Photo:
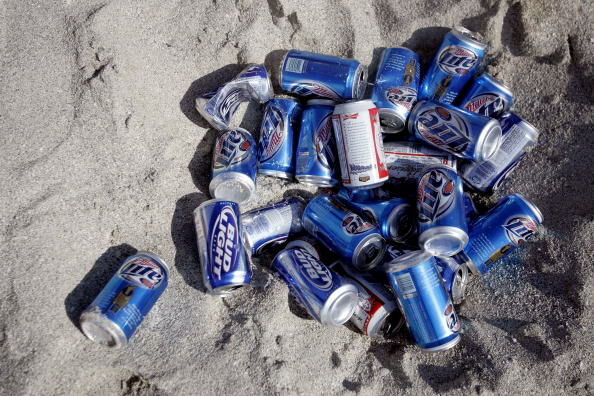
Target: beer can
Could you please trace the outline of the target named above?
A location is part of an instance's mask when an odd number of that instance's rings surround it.
[[[338,197],[347,202],[355,202],[360,203],[367,202],[376,201],[380,199],[380,192],[376,189],[360,189],[340,188],[337,194]]]
[[[384,142],[385,161],[388,169],[389,177],[395,179],[417,180],[422,174],[422,172],[428,165],[441,165],[449,167],[455,170],[457,169],[457,164],[456,157],[446,152],[439,150],[418,142],[404,142],[399,141],[395,142]]]
[[[468,269],[463,255],[459,253],[451,257],[447,256],[436,257],[435,259],[437,267],[446,289],[455,305],[461,304],[464,298],[468,275]]]
[[[460,102],[460,107],[466,110],[485,116],[493,118],[498,118],[505,113],[509,111],[513,103],[513,94],[510,89],[501,82],[487,73],[483,73],[478,77],[473,80],[472,84],[464,98]]]
[[[475,218],[479,214],[473,201],[471,195],[467,192],[465,192],[463,197],[464,207],[465,217],[466,217],[468,221],[470,221]]]

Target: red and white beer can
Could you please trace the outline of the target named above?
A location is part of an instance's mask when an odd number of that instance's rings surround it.
[[[381,186],[388,178],[388,172],[385,162],[383,144],[378,110],[371,100],[363,100],[336,105],[332,118],[342,178],[342,184],[348,188],[366,189]]]

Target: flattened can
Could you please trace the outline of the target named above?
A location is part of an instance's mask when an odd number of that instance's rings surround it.
[[[417,99],[417,92],[419,83],[420,67],[419,57],[415,52],[403,47],[386,48],[383,52],[372,93],[372,100],[378,109],[381,124],[384,133],[396,133],[404,130],[408,116]]]
[[[237,128],[224,131],[219,134],[216,139],[213,151],[212,164],[212,177],[209,187],[210,194],[213,198],[230,200],[243,204],[249,202],[256,188],[257,158],[255,141],[250,133],[246,129]]]
[[[510,89],[501,82],[487,73],[484,73],[473,80],[472,84],[465,97],[460,102],[460,107],[466,110],[489,117],[498,118],[505,113],[509,111],[513,103],[513,94]]]
[[[409,120],[409,131],[419,139],[439,149],[450,153],[458,157],[476,161],[482,161],[491,157],[499,148],[501,141],[501,128],[497,120],[460,109],[451,105],[425,101],[419,101],[415,106]]]
[[[337,101],[353,99],[362,99],[367,85],[367,67],[362,65],[358,60],[341,58],[333,56],[295,50],[289,50],[281,63],[280,84],[282,89],[293,94],[306,97],[322,97]]]
[[[388,178],[388,172],[385,163],[383,143],[379,119],[378,110],[370,99],[362,101],[340,104],[335,107],[332,119],[337,146],[343,186],[356,189],[374,188],[382,185]]]
[[[384,150],[386,163],[390,178],[397,179],[416,180],[422,175],[422,171],[429,165],[441,165],[457,170],[457,162],[456,157],[446,152],[439,150],[418,142],[399,142],[384,142]]]
[[[127,343],[167,286],[169,271],[167,266],[161,258],[151,252],[140,252],[127,258],[120,268],[90,305],[82,314],[80,318],[81,329],[86,336],[93,341],[111,347],[120,347]]]
[[[203,282],[209,293],[223,297],[244,286],[249,285],[252,274],[250,263],[242,242],[242,230],[240,212],[238,203],[232,201],[216,199],[203,202],[194,212],[194,216]]]
[[[302,108],[298,100],[287,96],[277,96],[268,102],[265,109],[260,132],[260,138],[258,146],[258,173],[288,179],[292,179],[295,173],[295,138],[299,130]]]
[[[338,164],[335,139],[332,129],[332,115],[334,108],[334,102],[329,100],[315,99],[308,101],[303,111],[296,156],[296,172],[295,177],[300,183],[322,187],[332,187],[338,183]]]
[[[446,289],[450,296],[454,304],[459,305],[464,299],[468,275],[468,269],[463,255],[459,253],[451,257],[446,256],[436,257],[436,264]]]

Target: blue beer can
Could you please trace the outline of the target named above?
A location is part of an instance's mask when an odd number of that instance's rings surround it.
[[[379,189],[353,189],[341,187],[337,194],[342,200],[349,202],[357,202],[361,203],[374,201],[380,199]]]
[[[436,256],[452,256],[464,248],[468,242],[467,221],[465,216],[462,180],[455,171],[450,168],[439,166],[432,166],[427,168],[418,182],[417,197],[419,243],[420,247]]]
[[[321,242],[324,246],[340,256],[341,260],[359,270],[368,270],[380,264],[384,254],[385,246],[385,240],[381,235],[381,231],[371,222],[365,219],[351,210],[335,196],[325,195],[320,195],[311,200],[305,209],[303,216],[303,226],[305,230]]]
[[[194,212],[194,220],[203,281],[209,293],[223,297],[244,286],[249,285],[252,274],[250,263],[242,242],[242,230],[239,204],[233,201],[218,199],[212,199],[201,204]]]
[[[534,204],[520,194],[512,194],[503,198],[490,210],[469,225],[469,241],[464,251],[468,268],[475,274],[483,274],[490,270],[497,261],[512,252],[517,247],[526,243],[537,231],[543,220],[542,213]]]
[[[286,96],[277,96],[268,102],[265,109],[260,132],[260,138],[258,146],[258,173],[288,179],[292,179],[295,172],[295,138],[298,131],[301,120],[302,107],[297,99]]]
[[[334,101],[319,99],[312,99],[307,102],[302,114],[302,118],[296,154],[296,170],[295,177],[300,183],[322,187],[332,187],[338,183],[338,163],[335,137],[333,132],[332,117],[334,109]]]
[[[120,268],[90,305],[82,314],[80,318],[81,329],[86,336],[93,341],[111,347],[120,347],[126,344],[166,288],[168,283],[169,270],[164,261],[158,256],[149,252],[140,252],[127,258]]]
[[[322,97],[337,101],[343,101],[353,99],[362,99],[367,85],[367,67],[356,60],[296,50],[289,50],[282,61],[280,76],[280,85],[283,90],[290,93],[306,97]]]
[[[478,211],[471,196],[468,192],[464,192],[463,198],[465,217],[466,217],[468,222],[469,222],[477,216],[478,216]]]
[[[482,38],[478,33],[472,32],[462,26],[458,26],[447,33],[425,76],[422,81],[418,95],[419,100],[425,99],[448,104],[453,102],[469,80],[474,74],[486,54],[487,46],[481,42]]]
[[[347,322],[353,314],[359,301],[357,287],[347,280],[325,266],[319,259],[315,250],[298,247],[292,247],[284,250],[277,254],[272,262],[272,269],[275,274],[288,285],[291,292],[299,301],[312,317],[322,324],[331,327],[339,326]]]
[[[458,157],[476,161],[483,161],[493,156],[500,146],[502,133],[500,125],[497,120],[464,110],[451,105],[427,101],[419,101],[416,105],[410,116],[408,125],[410,133],[415,135],[419,139],[429,144]]]
[[[372,100],[379,110],[380,121],[384,133],[396,133],[404,130],[407,118],[416,101],[420,75],[420,64],[418,55],[414,51],[401,47],[387,48],[383,51],[372,92]]]
[[[484,73],[473,80],[472,84],[464,98],[460,102],[460,107],[466,110],[485,116],[493,118],[498,118],[510,109],[513,103],[513,94],[510,89],[501,82],[487,73]]]
[[[412,251],[390,265],[386,269],[390,284],[398,298],[400,307],[405,317],[409,331],[417,345],[425,352],[435,352],[444,351],[457,345],[460,340],[459,331],[461,327],[460,323],[451,300],[445,288],[436,266],[435,259],[430,253],[421,251]]]
[[[445,287],[451,298],[454,304],[459,305],[464,299],[468,275],[468,269],[463,255],[459,253],[451,257],[447,256],[437,257],[435,258],[437,267]]]
[[[252,136],[247,130],[240,128],[225,130],[219,134],[216,139],[213,151],[212,164],[212,177],[209,186],[210,195],[214,198],[234,201],[243,204],[249,202],[256,188],[257,158],[255,141]]]

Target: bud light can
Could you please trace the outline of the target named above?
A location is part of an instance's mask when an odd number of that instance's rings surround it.
[[[468,269],[464,260],[464,256],[459,253],[451,257],[445,256],[435,258],[437,267],[443,281],[446,289],[455,305],[461,304],[464,298],[468,275]]]
[[[456,157],[446,152],[435,149],[419,142],[404,142],[398,141],[396,142],[384,142],[384,149],[386,164],[388,169],[389,177],[395,179],[416,180],[421,176],[424,169],[430,165],[440,165],[456,169],[457,165]]]
[[[419,100],[424,99],[451,104],[475,72],[486,54],[486,45],[481,43],[482,37],[477,33],[472,32],[462,26],[457,26],[446,35],[421,84],[418,96]]]
[[[325,266],[314,252],[300,247],[293,247],[281,251],[274,259],[272,263],[272,271],[287,284],[290,290],[312,317],[325,326],[334,327],[344,324],[351,318],[358,302],[358,292],[357,287]]]
[[[466,110],[485,116],[493,118],[498,118],[510,109],[513,103],[513,94],[510,89],[501,82],[487,73],[483,73],[482,75],[474,79],[472,84],[465,97],[460,102],[460,107]]]
[[[314,99],[308,101],[302,115],[302,119],[296,155],[296,178],[300,183],[322,187],[332,187],[338,183],[338,161],[336,155],[336,147],[335,138],[332,129],[332,122],[331,118],[334,108],[334,102],[329,100]]]
[[[265,109],[260,132],[260,138],[258,146],[258,173],[288,179],[292,179],[295,172],[295,131],[299,131],[302,109],[298,100],[287,96],[277,96],[268,102]]]
[[[388,178],[388,172],[385,164],[383,144],[381,129],[379,122],[378,110],[370,99],[362,101],[340,104],[335,107],[332,119],[337,146],[343,185],[348,188],[366,189],[381,186]]]
[[[343,261],[360,270],[368,270],[378,265],[383,258],[385,247],[385,241],[379,229],[373,224],[352,211],[336,197],[327,195],[321,195],[312,199],[306,207],[303,216],[303,225],[306,231],[316,238],[329,249],[338,254]]]
[[[242,242],[242,230],[239,206],[236,202],[218,199],[214,199],[202,203],[194,212],[194,216],[201,267],[204,284],[209,293],[223,297],[229,295],[235,290],[250,283],[252,274],[250,264]]]
[[[241,221],[243,229],[244,244],[247,250],[253,255],[258,255],[265,247],[282,243],[288,240],[289,237],[297,234],[303,231],[302,222],[302,216],[305,205],[305,201],[299,197],[291,197],[272,205],[250,211],[241,215]]]
[[[306,97],[321,97],[330,99],[334,101],[340,101],[352,99],[362,99],[367,85],[367,67],[362,65],[359,61],[297,50],[289,50],[285,56],[281,65],[280,80],[280,87],[287,92]]]
[[[435,352],[444,351],[457,345],[460,340],[459,331],[461,327],[460,323],[451,300],[443,284],[435,263],[435,259],[430,253],[421,251],[412,251],[391,264],[386,269],[389,281],[398,298],[400,307],[405,317],[409,331],[417,345],[425,352]]]
[[[467,184],[476,190],[483,192],[492,192],[498,189],[509,175],[519,164],[529,150],[536,145],[539,133],[536,128],[513,113],[508,113],[500,118],[500,122],[502,129],[502,142],[500,147],[496,153],[487,160],[479,162],[470,162],[466,163],[461,166],[461,175]]]
[[[468,242],[467,225],[464,208],[462,181],[455,171],[449,168],[438,166],[428,167],[418,183],[417,199],[419,246],[434,255],[439,256],[452,256],[464,248]]]
[[[538,230],[538,226],[542,223],[543,219],[542,213],[535,205],[520,194],[512,194],[503,198],[491,209],[469,225],[469,242],[464,251],[468,267],[474,274],[483,274],[490,270],[495,262],[512,252],[517,246],[525,244]]]
[[[221,132],[216,138],[213,151],[212,168],[212,177],[209,187],[210,194],[213,198],[229,200],[244,204],[249,202],[256,188],[257,158],[255,141],[252,136],[247,130],[240,128],[236,128]]]
[[[120,268],[90,305],[82,314],[80,320],[81,329],[86,336],[93,341],[111,347],[120,347],[127,343],[167,286],[169,273],[168,267],[161,258],[151,252],[140,252],[127,258]]]
[[[409,131],[419,139],[429,144],[458,157],[476,161],[482,161],[491,157],[498,149],[501,142],[501,128],[497,120],[464,110],[451,105],[427,101],[420,101],[414,108],[409,120]]]
[[[396,133],[404,130],[408,116],[417,99],[417,92],[419,83],[420,67],[419,57],[416,53],[406,48],[399,47],[395,48],[387,48],[383,52],[372,93],[372,100],[378,109],[381,124],[384,133]]]

